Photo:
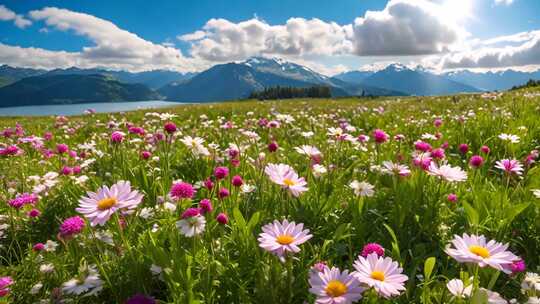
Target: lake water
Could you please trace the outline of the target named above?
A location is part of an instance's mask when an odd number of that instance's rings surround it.
[[[0,116],[38,116],[61,115],[82,115],[86,110],[91,109],[98,113],[107,113],[120,112],[141,109],[148,109],[170,107],[178,106],[186,103],[160,101],[137,101],[135,102],[99,103],[69,104],[70,105],[54,105],[32,106],[10,107],[0,108]]]

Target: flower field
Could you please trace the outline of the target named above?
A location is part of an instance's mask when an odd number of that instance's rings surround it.
[[[540,144],[540,92],[528,90],[501,94],[419,98],[387,99],[297,100],[278,102],[245,102],[183,106],[172,109],[111,114],[92,114],[76,117],[8,118],[0,119],[0,172],[2,183],[0,190],[0,303],[431,303],[540,303],[540,170],[538,165]]]

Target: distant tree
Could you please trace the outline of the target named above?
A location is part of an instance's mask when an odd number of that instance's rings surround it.
[[[249,97],[250,99],[269,100],[281,99],[302,98],[331,98],[331,91],[330,87],[324,86],[302,87],[286,87],[276,86],[274,87],[267,87],[260,91],[254,91],[250,93]]]
[[[525,84],[516,86],[514,86],[509,90],[516,90],[526,88],[528,88],[540,86],[540,80],[536,80],[530,79]]]

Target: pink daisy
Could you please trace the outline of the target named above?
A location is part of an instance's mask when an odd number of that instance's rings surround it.
[[[380,257],[375,253],[371,253],[365,258],[360,255],[353,265],[353,267],[357,270],[351,274],[360,282],[374,288],[378,294],[386,298],[390,298],[399,295],[401,291],[405,291],[404,283],[408,280],[407,276],[402,274],[403,269],[399,267],[398,263],[387,257]]]
[[[453,167],[446,164],[439,166],[435,163],[431,163],[428,170],[428,174],[434,176],[438,177],[446,181],[451,182],[461,182],[467,180],[467,172],[463,171],[460,167]]]
[[[504,160],[497,161],[495,167],[496,168],[503,170],[505,173],[510,174],[522,175],[523,171],[524,170],[522,165],[518,160],[512,159],[502,159]]]
[[[309,282],[311,286],[309,292],[317,296],[315,303],[320,304],[350,304],[362,298],[361,293],[365,290],[360,285],[360,283],[346,270],[342,272],[337,268],[333,267],[330,269],[327,267],[323,267],[321,272],[311,272]]]
[[[505,266],[510,264],[521,259],[508,250],[507,252],[508,244],[502,244],[492,240],[488,242],[484,236],[470,235],[464,233],[462,237],[455,235],[452,241],[454,248],[448,245],[445,252],[457,261],[461,263],[475,263],[482,267],[489,266],[509,274],[512,271]]]
[[[274,183],[280,185],[284,188],[289,190],[293,196],[297,197],[303,192],[307,191],[309,189],[306,187],[307,183],[304,178],[299,177],[292,167],[288,165],[284,164],[268,164],[265,169],[265,172]]]
[[[303,223],[296,225],[294,221],[289,223],[286,219],[281,222],[274,220],[275,221],[262,227],[262,233],[260,233],[258,239],[260,247],[278,256],[284,262],[284,257],[287,252],[297,253],[301,250],[298,246],[310,239],[312,236],[307,229],[303,230]]]
[[[135,190],[131,191],[130,181],[120,181],[110,187],[103,186],[96,192],[87,192],[88,197],[84,197],[79,200],[79,207],[75,210],[84,215],[90,222],[91,226],[95,226],[98,224],[102,226],[106,223],[115,212],[122,209],[129,211],[135,209],[140,203],[142,201],[143,195]]]

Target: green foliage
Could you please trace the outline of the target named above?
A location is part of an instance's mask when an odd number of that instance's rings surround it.
[[[24,153],[0,157],[0,201],[9,202],[18,193],[32,192],[48,172],[60,173],[64,166],[82,166],[81,174],[59,176],[42,192],[38,204],[18,210],[1,203],[0,276],[12,276],[15,282],[7,299],[13,303],[70,300],[76,303],[121,303],[136,293],[151,295],[163,303],[312,303],[316,297],[309,292],[311,267],[318,262],[353,271],[353,264],[365,244],[376,242],[385,248],[385,255],[397,262],[407,276],[406,289],[399,297],[384,300],[370,290],[359,303],[465,303],[451,295],[445,286],[449,280],[458,278],[478,285],[468,303],[485,303],[487,294],[479,287],[499,292],[504,298],[527,302],[519,287],[524,274],[508,276],[487,267],[480,269],[456,262],[444,252],[455,234],[476,234],[508,244],[511,251],[525,259],[528,269],[535,271],[540,264],[540,201],[531,190],[540,189],[540,171],[536,163],[525,165],[523,176],[507,175],[494,167],[496,160],[508,158],[524,161],[540,144],[540,101],[533,91],[506,93],[494,101],[474,95],[447,97],[384,99],[296,99],[288,101],[249,101],[208,105],[192,105],[160,110],[153,114],[143,111],[70,117],[66,121],[52,117],[32,118],[3,118],[0,126],[15,133],[0,140],[2,148],[16,144]],[[78,200],[88,192],[121,180],[129,180],[133,188],[144,194],[144,200],[134,213],[127,214],[113,216],[104,226],[87,227],[72,239],[58,239],[59,226],[65,218],[77,215]],[[313,236],[295,255],[284,262],[259,247],[258,237],[263,225],[282,219],[303,223]],[[468,177],[464,182],[450,183],[430,175],[413,164],[414,143],[428,133],[441,136],[424,136],[434,149],[448,142],[445,161],[467,171]],[[267,163],[288,164],[307,181],[308,191],[296,198],[270,180],[263,170]],[[190,238],[182,234],[176,225],[185,209],[197,206],[202,198],[211,198],[214,210],[205,215],[206,224],[203,234]],[[168,196],[173,181],[180,180],[199,185],[212,176],[214,168],[221,165],[230,168],[229,176],[222,180],[215,180],[212,190],[199,186],[194,200],[171,201]],[[83,278],[94,264],[104,287],[96,296],[74,296],[60,291],[63,284],[74,278]],[[405,164],[412,170],[409,176],[384,174],[378,169],[384,161]],[[197,156],[181,141],[185,136],[204,137],[207,156]],[[374,196],[357,197],[349,186],[352,180],[365,181],[374,186]],[[329,129],[341,127],[353,138],[367,134],[372,139],[364,144],[329,134]],[[374,144],[372,131],[380,128],[392,136],[403,134],[403,139]],[[61,143],[67,144],[78,156],[48,155]],[[311,158],[296,151],[302,145],[316,146],[322,156]],[[20,140],[31,135],[43,136],[50,131],[54,137],[37,145]],[[49,241],[59,244],[55,250],[35,252],[32,245]],[[246,191],[232,185],[233,175],[239,175],[254,191]],[[485,164],[474,170],[468,164],[470,156],[483,155]],[[118,129],[126,134],[122,143],[111,144],[110,134]],[[519,142],[512,143],[499,139],[501,133],[520,135]],[[173,135],[164,132],[163,124],[173,121],[179,130]],[[239,147],[238,164],[231,161],[230,147]],[[129,133],[129,126],[144,127],[145,135]],[[26,214],[33,206],[41,211],[39,218],[31,218]],[[228,215],[228,224],[220,224],[215,219],[220,212]],[[229,196],[218,200],[217,193],[219,188],[228,188]],[[277,128],[262,127],[264,120],[280,122]],[[270,153],[267,146],[272,141],[278,142],[279,150]],[[324,174],[316,171],[312,165],[317,162],[327,170]],[[457,147],[463,143],[469,144],[469,151],[463,154]],[[490,154],[480,154],[482,145],[490,146]],[[446,200],[449,193],[457,194],[456,203]],[[153,155],[146,160],[141,157],[142,151],[150,151]],[[53,265],[53,272],[39,271],[45,265]],[[442,127],[433,126],[434,118],[442,118]],[[44,285],[34,293],[29,291],[38,283]],[[153,140],[163,134],[163,140]]]

